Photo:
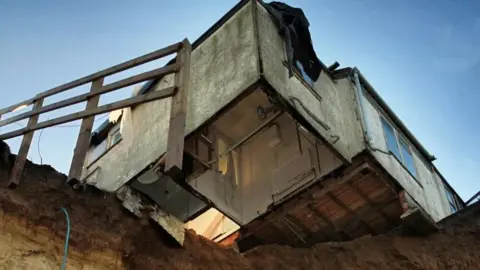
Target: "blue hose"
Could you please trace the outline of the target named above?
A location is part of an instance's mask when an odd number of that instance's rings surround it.
[[[70,232],[70,220],[69,215],[66,209],[62,207],[60,208],[64,213],[66,218],[67,228],[65,244],[64,249],[64,253],[63,262],[61,268],[61,270],[65,270],[66,269],[66,265],[67,259],[69,242]]]

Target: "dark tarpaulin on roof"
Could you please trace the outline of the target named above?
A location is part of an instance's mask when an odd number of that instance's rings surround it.
[[[292,7],[284,3],[275,1],[265,5],[271,15],[275,18],[275,21],[280,30],[280,34],[285,38],[290,77],[293,75],[292,68],[293,63],[300,62],[305,72],[313,81],[317,80],[320,74],[322,67],[320,60],[317,57],[313,47],[309,30],[309,23],[302,9]]]

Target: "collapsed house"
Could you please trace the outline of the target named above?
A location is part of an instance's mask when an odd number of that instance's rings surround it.
[[[266,4],[260,1],[245,0],[240,2],[197,40],[193,43],[189,63],[188,90],[176,118],[171,113],[176,101],[171,94],[123,108],[111,114],[111,119],[94,131],[89,139],[76,186],[86,185],[117,194],[123,205],[135,215],[144,215],[144,209],[154,209],[148,214],[177,240],[183,242],[184,227],[193,229],[207,238],[224,243],[236,242],[242,251],[263,244],[281,244],[303,247],[319,242],[353,239],[369,234],[381,234],[403,224],[415,227],[428,226],[463,208],[465,204],[432,163],[435,159],[420,143],[382,99],[358,68],[338,68],[338,63],[327,67],[317,57],[313,49],[308,31],[308,22],[301,11],[279,3]],[[163,73],[134,90],[132,98],[155,94],[178,85],[175,74]],[[174,124],[185,128],[182,133],[171,133]],[[179,166],[171,170],[172,162]],[[25,129],[19,135],[33,130]]]

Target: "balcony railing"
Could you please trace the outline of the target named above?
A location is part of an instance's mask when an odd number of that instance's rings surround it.
[[[183,139],[185,131],[186,105],[190,67],[191,45],[187,39],[180,42],[81,78],[59,86],[38,94],[34,97],[0,110],[0,128],[28,118],[28,123],[26,127],[9,132],[0,135],[0,141],[24,135],[8,184],[11,187],[15,187],[19,184],[32,139],[35,131],[61,124],[81,119],[82,121],[69,173],[68,180],[80,179],[85,158],[88,148],[95,115],[106,113],[116,110],[152,101],[172,97],[172,102],[170,116],[170,123],[168,139],[168,149],[165,158],[165,171],[176,175],[182,167]],[[126,87],[149,80],[164,76],[169,74],[175,74],[174,86],[160,90],[146,93],[105,105],[99,106],[99,100],[101,95]],[[174,62],[159,68],[104,85],[104,78],[175,53],[178,53]],[[39,115],[87,101],[85,110],[69,114],[38,123]],[[43,103],[45,98],[91,83],[90,92],[72,97],[44,106]],[[33,104],[32,110],[3,120],[1,118],[6,114]]]

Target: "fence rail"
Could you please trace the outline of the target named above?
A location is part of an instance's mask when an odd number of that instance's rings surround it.
[[[480,201],[480,191],[479,191],[474,195],[465,203],[467,206],[474,203],[476,201]]]
[[[23,139],[8,183],[9,187],[15,187],[19,184],[25,163],[33,137],[34,131],[81,119],[82,121],[68,177],[69,181],[73,179],[80,179],[84,162],[87,152],[95,115],[101,114],[147,102],[172,97],[172,103],[170,116],[169,143],[166,158],[169,169],[181,170],[182,162],[178,155],[178,149],[183,153],[183,139],[178,141],[177,135],[183,138],[186,112],[186,97],[188,86],[190,65],[191,45],[187,39],[180,42],[100,71],[40,93],[34,97],[0,110],[0,127],[28,119],[28,123],[26,127],[9,132],[0,135],[0,141],[23,135]],[[175,81],[174,86],[125,99],[98,107],[99,100],[101,95],[148,80],[164,76],[170,74],[175,74]],[[126,78],[103,86],[104,78],[106,77],[175,53],[178,53],[175,62],[163,67]],[[43,106],[44,99],[91,82],[90,92],[72,97],[47,105]],[[61,116],[53,119],[38,123],[39,115],[87,101],[86,108],[82,111]],[[29,111],[12,117],[1,120],[2,116],[24,106],[28,106],[33,104],[33,108]]]

